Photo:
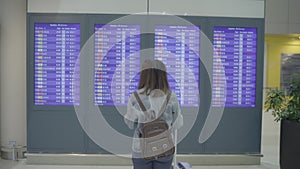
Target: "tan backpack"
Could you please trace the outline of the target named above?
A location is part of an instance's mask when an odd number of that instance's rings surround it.
[[[170,92],[169,92],[165,101],[162,106],[161,110],[160,110],[157,118],[151,119],[151,120],[141,124],[141,126],[139,130],[140,132],[140,144],[142,152],[144,159],[155,159],[168,156],[174,154],[175,150],[174,144],[172,138],[171,131],[168,126],[168,125],[165,120],[161,119],[160,119],[163,114],[165,110],[171,95]],[[142,111],[143,111],[146,117],[148,116],[146,109],[136,91],[135,90],[134,94]]]

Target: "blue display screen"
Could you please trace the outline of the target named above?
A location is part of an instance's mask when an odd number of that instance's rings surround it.
[[[80,24],[68,24],[46,23],[36,23],[34,26],[34,105],[79,105],[80,101],[80,66],[79,62],[80,46]]]
[[[254,107],[256,99],[256,76],[257,36],[257,28],[231,27],[214,27],[213,43],[214,47],[213,64],[213,78],[212,105],[214,107]]]
[[[156,25],[155,28],[155,58],[162,61],[166,66],[171,90],[175,92],[178,98],[178,100],[181,106],[194,107],[199,106],[199,76],[200,54],[200,28],[196,26],[182,26],[160,25]]]
[[[101,106],[123,106],[127,105],[129,97],[137,88],[138,84],[140,67],[140,25],[124,25],[96,24],[94,28],[94,45],[95,43],[94,52],[94,72],[95,70],[94,79],[94,104]]]

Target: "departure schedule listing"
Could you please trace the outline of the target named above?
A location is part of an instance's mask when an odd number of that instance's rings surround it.
[[[95,24],[95,33],[94,40],[95,46],[94,51],[95,63],[94,70],[95,68],[94,81],[94,104],[102,106],[126,106],[130,95],[137,89],[139,77],[138,74],[140,70],[140,57],[139,53],[140,49],[140,25],[133,25],[109,24],[105,25],[101,24]]]
[[[60,106],[75,105],[79,105],[80,101],[80,91],[79,93],[80,75],[79,68],[75,70],[76,62],[79,58],[80,50],[80,24],[38,23],[34,25],[34,97],[34,101],[35,105],[55,105]]]
[[[168,75],[169,80],[169,84],[171,88],[176,94],[178,96],[178,100],[181,106],[194,107],[199,106],[199,93],[198,86],[199,82],[200,46],[200,31],[199,27],[195,26],[157,25],[155,28],[155,58],[160,60],[166,64]]]
[[[256,91],[256,68],[257,32],[256,28],[230,27],[214,27],[214,37],[213,42],[214,46],[213,65],[213,76],[212,107],[255,107]]]

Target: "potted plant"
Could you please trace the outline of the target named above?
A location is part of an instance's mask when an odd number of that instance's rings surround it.
[[[267,91],[265,103],[265,110],[271,112],[277,122],[281,121],[280,136],[280,169],[300,169],[300,76],[296,75],[288,84],[288,86],[285,90],[275,89],[271,89]]]

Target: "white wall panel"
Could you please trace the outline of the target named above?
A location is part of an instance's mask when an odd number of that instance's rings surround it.
[[[264,0],[183,0],[150,0],[150,12],[165,12],[169,14],[180,15],[209,16],[231,17],[264,18]]]
[[[299,9],[300,5],[300,1],[298,0],[266,0],[266,15],[265,20],[266,26],[265,33],[272,34],[300,34],[300,11]]]
[[[1,119],[0,125],[1,135],[1,145],[6,146],[8,145],[9,141],[16,141],[17,144],[22,145],[26,145],[26,33],[26,5],[24,0],[1,0],[0,5],[0,23],[1,27],[0,52],[0,91],[1,89],[0,100],[1,107],[0,111]]]
[[[265,23],[265,33],[274,34],[288,34],[288,24],[286,23]]]
[[[288,34],[300,34],[300,24],[289,24]]]
[[[296,23],[300,24],[300,0],[289,0],[289,22],[290,24],[294,24]],[[297,28],[299,29],[298,32],[299,34],[300,30],[299,28],[300,28],[300,27]]]
[[[187,15],[206,16],[210,16],[243,17],[264,18],[264,0],[186,0],[182,1],[176,0],[150,0],[150,12],[164,12],[172,14],[180,15],[189,14]],[[147,0],[111,0],[107,1],[103,0],[28,0],[28,12],[37,13],[108,13],[125,14],[147,12]]]
[[[266,23],[282,23],[287,24],[288,22],[288,0],[266,0]]]
[[[105,13],[112,14],[110,13],[119,14],[125,14],[138,13],[145,12],[147,8],[146,5],[147,5],[146,0],[28,0],[28,2],[27,7],[28,5],[27,11],[33,13]]]

